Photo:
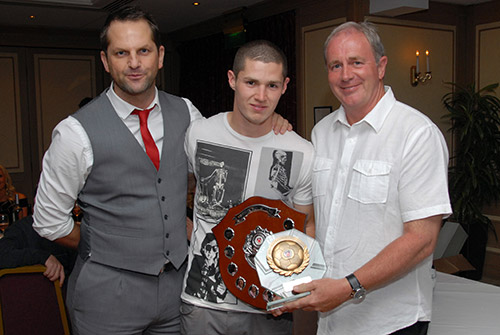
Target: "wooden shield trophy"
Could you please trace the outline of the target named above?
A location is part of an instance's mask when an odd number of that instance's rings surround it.
[[[257,272],[254,258],[266,237],[272,234],[292,229],[304,231],[305,226],[306,214],[297,211],[280,200],[274,200],[261,197],[252,197],[230,209],[220,223],[212,229],[219,247],[219,264],[221,276],[228,290],[239,299],[257,308],[266,309],[267,303],[273,300],[274,294],[261,286]]]

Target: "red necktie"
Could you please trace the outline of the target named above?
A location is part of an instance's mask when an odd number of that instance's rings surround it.
[[[147,124],[147,120],[150,112],[154,109],[156,105],[151,108],[143,110],[136,109],[131,113],[139,116],[140,124],[140,130],[147,154],[155,166],[157,170],[159,169],[160,159],[159,152],[154,140],[148,128]]]

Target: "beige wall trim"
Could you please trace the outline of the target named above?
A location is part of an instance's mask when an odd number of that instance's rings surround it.
[[[476,60],[475,68],[476,88],[478,89],[485,85],[493,83],[491,82],[481,83],[481,75],[488,73],[488,78],[484,79],[488,81],[489,78],[499,78],[494,80],[496,82],[500,81],[500,70],[498,67],[498,62],[499,58],[498,53],[498,49],[488,44],[485,34],[496,34],[490,40],[492,39],[498,43],[498,37],[500,37],[500,22],[495,22],[476,26],[476,39],[475,62]],[[481,51],[483,46],[494,54],[489,54],[482,59],[484,55]],[[486,73],[482,73],[481,69],[485,69]]]
[[[486,247],[486,251],[492,253],[496,254],[500,254],[500,248],[488,247]]]
[[[425,22],[415,21],[409,21],[398,19],[382,17],[369,16],[365,16],[365,20],[374,23],[382,23],[400,26],[403,26],[417,28],[437,30],[442,30],[447,31],[451,30],[455,31],[455,26],[438,24]]]
[[[484,215],[487,217],[492,221],[496,221],[500,222],[500,216],[492,215]]]
[[[2,110],[0,130],[2,134],[2,143],[0,143],[0,163],[12,173],[19,173],[24,172],[23,139],[22,128],[20,89],[19,66],[17,53],[9,53],[1,52],[0,57],[2,70],[0,76],[2,81],[1,85],[2,89],[0,95],[2,102]]]

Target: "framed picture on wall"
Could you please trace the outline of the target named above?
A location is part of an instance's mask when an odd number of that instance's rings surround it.
[[[322,118],[326,116],[333,111],[331,106],[317,106],[319,107],[314,107],[314,123],[317,124]]]

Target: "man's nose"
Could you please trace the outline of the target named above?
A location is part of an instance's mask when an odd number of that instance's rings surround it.
[[[266,87],[263,85],[262,85],[257,88],[257,91],[255,95],[255,98],[260,101],[264,101],[265,100],[266,92]]]
[[[128,64],[129,67],[132,68],[136,68],[140,66],[140,60],[137,54],[135,53],[131,53],[129,57]]]
[[[341,70],[341,76],[342,80],[347,81],[353,78],[353,73],[350,67],[348,66],[343,66]]]

